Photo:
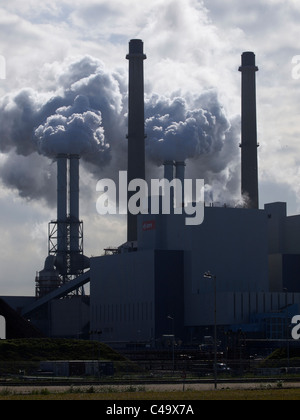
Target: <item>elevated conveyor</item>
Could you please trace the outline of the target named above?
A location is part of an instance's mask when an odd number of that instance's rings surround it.
[[[23,308],[21,314],[24,318],[28,316],[46,304],[55,299],[58,299],[65,296],[75,290],[78,289],[90,281],[90,269],[88,271],[76,278],[70,281],[59,288],[50,293],[43,297],[37,300],[33,303]]]

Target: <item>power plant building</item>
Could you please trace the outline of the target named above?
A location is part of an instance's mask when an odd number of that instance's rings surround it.
[[[114,342],[127,337],[129,341],[158,339],[164,334],[171,333],[171,324],[168,316],[174,319],[175,334],[184,339],[194,327],[214,325],[214,293],[213,282],[203,277],[208,268],[217,276],[218,322],[223,325],[247,322],[251,313],[256,307],[256,295],[258,290],[260,300],[269,291],[268,269],[267,216],[265,211],[238,209],[206,207],[203,225],[186,227],[183,216],[140,216],[138,226],[138,240],[139,248],[137,252],[96,258],[91,259],[91,329],[96,330],[101,324],[103,331],[102,339]],[[153,228],[144,229],[145,223]]]
[[[277,216],[276,210],[283,204],[274,203],[266,206],[265,210],[259,210],[217,207],[205,207],[205,215],[203,224],[196,226],[186,226],[182,216],[140,216],[138,226],[138,240],[139,248],[136,252],[93,258],[91,262],[91,330],[103,329],[102,339],[111,343],[122,341],[146,341],[153,342],[161,339],[162,335],[172,333],[171,317],[174,321],[175,335],[183,340],[190,342],[195,335],[200,341],[208,327],[212,327],[214,322],[214,288],[213,281],[204,277],[204,273],[209,269],[217,277],[217,325],[232,329],[243,326],[248,331],[247,325],[258,315],[279,312],[291,305],[297,313],[300,302],[300,291],[299,282],[300,268],[299,263],[300,259],[299,248],[293,250],[299,254],[272,254],[272,239],[267,238],[277,234],[272,225],[273,218]],[[293,218],[295,225],[300,224],[300,217]],[[294,273],[291,277],[286,274],[290,272]],[[152,226],[146,229],[142,226]]]
[[[79,219],[79,160],[77,156],[58,156],[58,211],[56,225],[58,234],[55,251],[46,258],[45,267],[38,275],[38,295],[26,300],[16,297],[2,297],[6,302],[49,336],[60,337],[91,338],[117,345],[133,342],[145,342],[152,346],[159,346],[164,335],[172,334],[184,342],[200,341],[212,330],[214,322],[214,301],[216,296],[218,328],[224,331],[240,329],[250,334],[265,338],[282,338],[286,332],[283,326],[279,335],[267,326],[272,322],[274,313],[286,314],[290,318],[300,311],[300,216],[287,217],[286,203],[267,204],[264,209],[259,209],[258,186],[255,74],[257,70],[254,53],[248,52],[242,55],[242,119],[241,164],[242,182],[241,189],[247,198],[245,207],[216,206],[214,203],[203,205],[203,223],[196,225],[186,224],[186,214],[174,211],[171,204],[171,214],[141,214],[128,217],[128,240],[110,255],[88,258],[84,256],[81,244],[81,223]],[[130,86],[129,93],[128,168],[129,180],[136,178],[145,179],[145,144],[143,98],[143,63],[145,59],[142,40],[131,40],[128,57]],[[164,178],[171,181],[175,178],[184,181],[185,166],[188,162],[166,161]],[[70,168],[70,216],[67,213],[66,178],[68,159]],[[86,283],[90,283],[90,297],[78,292]],[[216,295],[213,280],[203,276],[209,270],[216,279]],[[184,210],[187,203],[183,199],[179,206]]]

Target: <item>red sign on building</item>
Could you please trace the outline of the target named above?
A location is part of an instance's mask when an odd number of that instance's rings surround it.
[[[148,231],[155,230],[156,228],[156,221],[154,220],[152,221],[147,221],[143,222],[143,231]]]

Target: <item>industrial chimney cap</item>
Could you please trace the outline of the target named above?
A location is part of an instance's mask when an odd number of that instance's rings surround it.
[[[143,54],[143,41],[139,39],[132,39],[129,44],[129,53],[132,54]]]
[[[256,65],[255,60],[255,54],[252,52],[244,52],[242,55],[242,66],[254,66]]]
[[[143,41],[139,39],[132,39],[129,43],[129,53],[126,57],[127,59],[134,58],[140,58],[145,59],[147,58],[143,50]]]
[[[243,72],[248,71],[253,71],[255,72],[259,70],[257,66],[256,65],[255,54],[252,52],[244,52],[242,55],[242,64],[240,68],[239,66],[239,71]]]

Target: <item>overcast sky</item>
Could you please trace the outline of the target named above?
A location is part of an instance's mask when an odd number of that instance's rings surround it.
[[[236,198],[239,187],[240,79],[239,68],[242,51],[255,51],[258,68],[257,78],[260,197],[260,206],[272,201],[287,201],[289,214],[300,213],[300,130],[299,121],[300,79],[292,61],[300,52],[299,22],[300,18],[300,2],[295,0],[135,0],[41,0],[0,0],[0,76],[5,62],[6,78],[0,81],[0,196],[1,214],[0,295],[34,295],[34,273],[42,269],[47,252],[47,223],[56,218],[55,204],[56,170],[49,151],[47,135],[49,127],[53,130],[58,119],[68,126],[78,106],[85,114],[80,124],[98,121],[103,125],[90,142],[81,164],[81,217],[84,221],[86,255],[101,255],[103,247],[122,244],[126,238],[126,218],[111,217],[101,218],[96,212],[96,182],[102,175],[114,177],[118,168],[126,170],[126,104],[128,63],[126,59],[129,39],[142,38],[147,56],[145,63],[145,84],[147,124],[149,141],[147,150],[152,172],[167,151],[157,147],[162,144],[169,145],[167,135],[163,144],[153,134],[153,128],[159,125],[161,133],[175,124],[191,133],[191,122],[208,122],[210,128],[184,144],[189,162],[188,170],[191,175],[204,176],[215,200]],[[209,139],[205,149],[198,141],[205,135]],[[85,99],[76,100],[77,94]]]

